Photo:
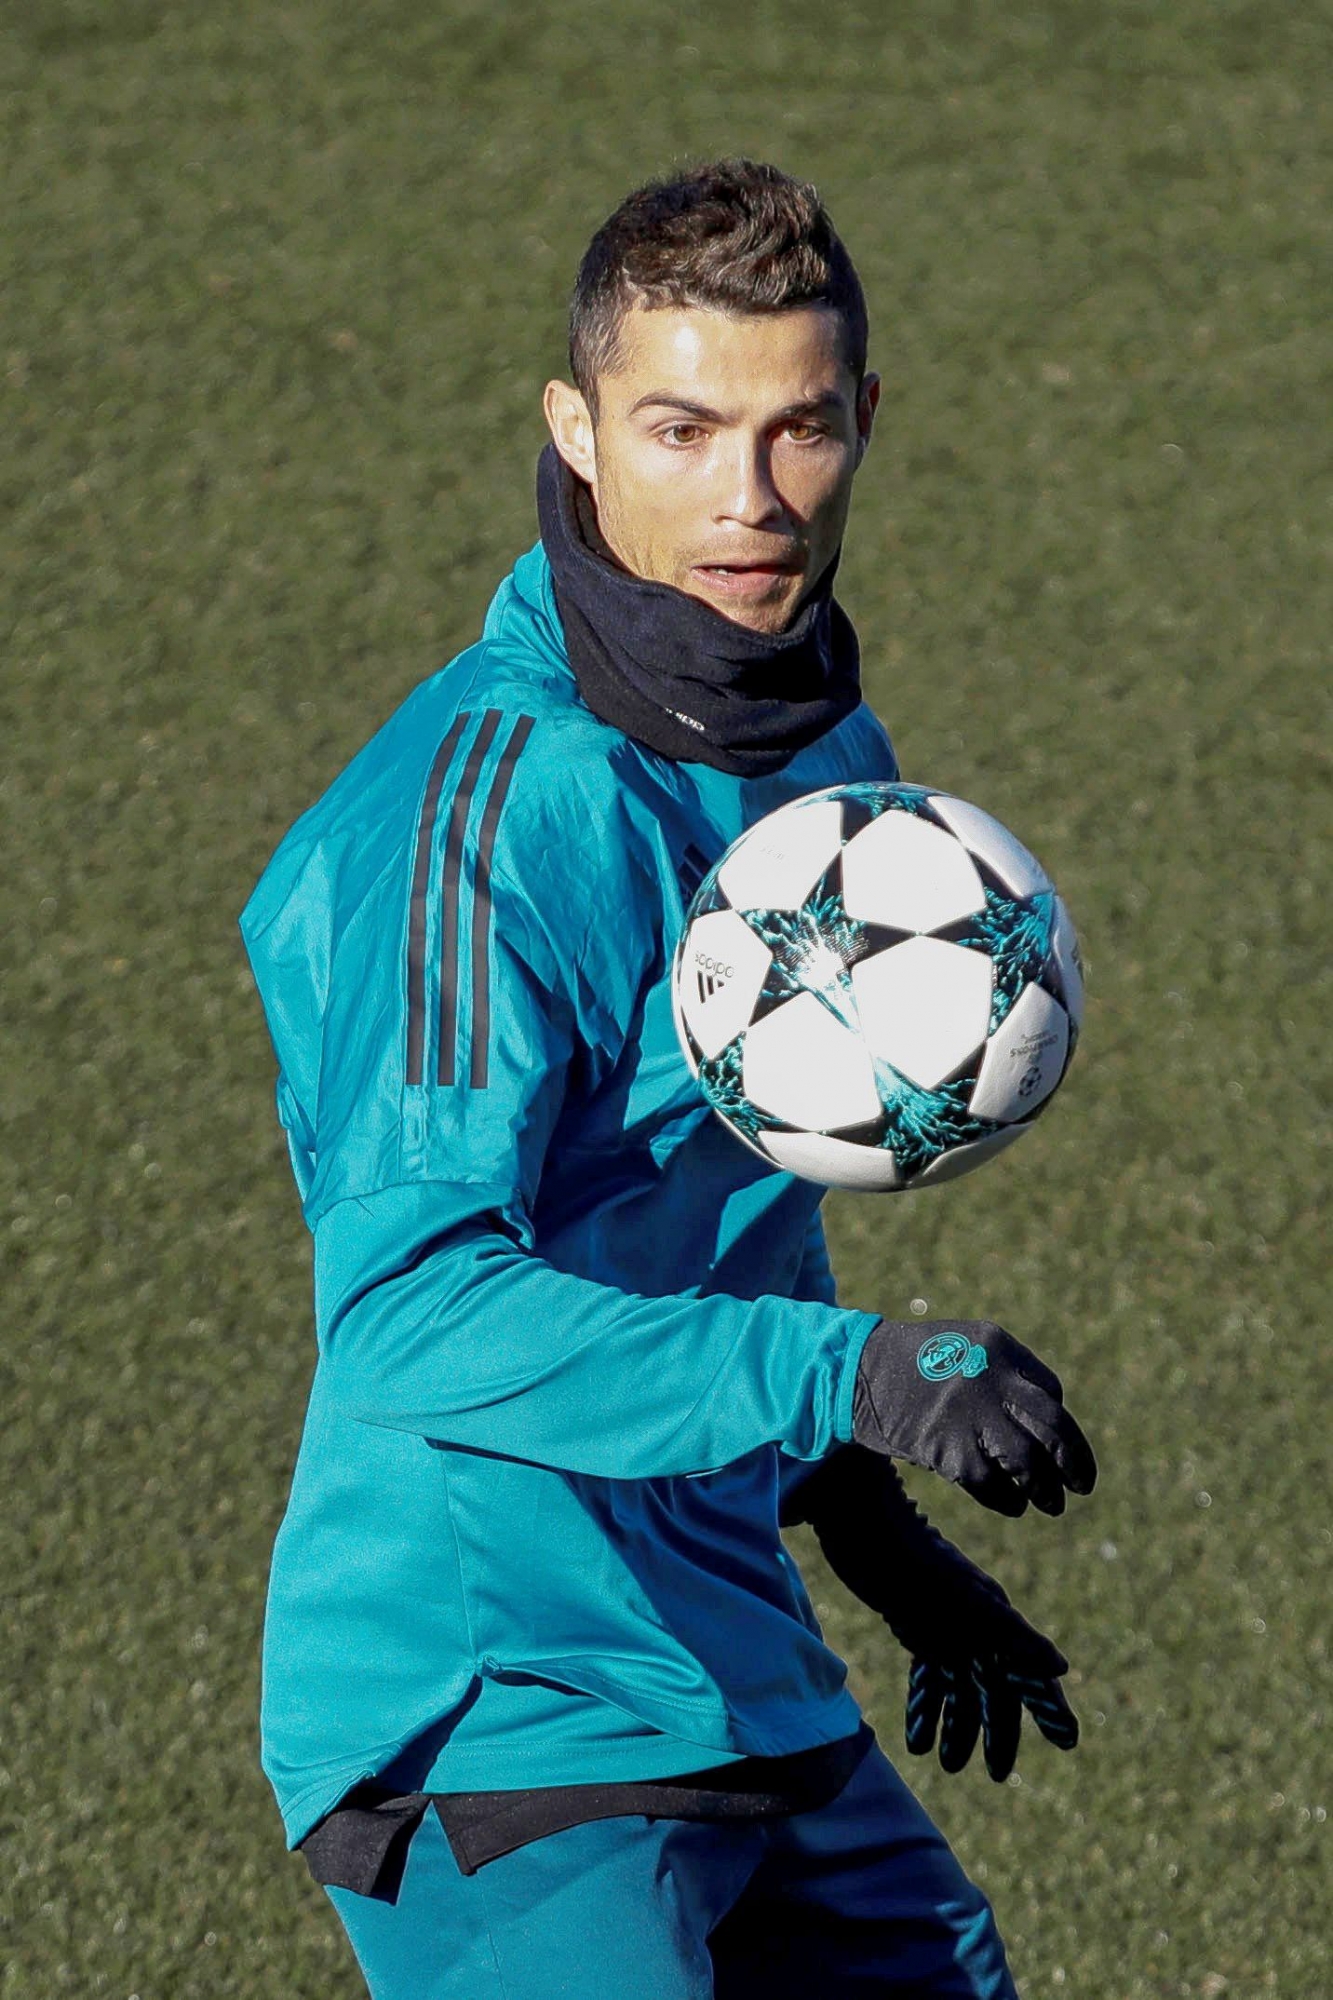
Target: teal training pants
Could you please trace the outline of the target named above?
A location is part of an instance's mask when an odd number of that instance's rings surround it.
[[[375,2000],[838,2000],[838,1996],[893,1996],[902,2000],[1017,2000],[989,1905],[963,1872],[944,1839],[876,1745],[872,1747],[840,1796],[822,1809],[767,1822],[698,1823],[625,1816],[568,1828],[484,1865],[471,1878],[461,1875],[433,1810],[414,1836],[396,1904],[329,1889]]]

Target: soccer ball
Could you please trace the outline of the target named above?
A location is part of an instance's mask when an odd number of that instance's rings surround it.
[[[1083,1010],[1082,974],[1073,925],[1052,884],[1032,855],[995,818],[958,798],[917,785],[858,781],[808,795],[769,814],[737,839],[701,883],[690,906],[673,965],[673,1003],[681,1047],[710,1104],[738,1137],[771,1164],[820,1184],[885,1192],[929,1185],[967,1173],[1016,1141],[1046,1106],[1067,1072]]]

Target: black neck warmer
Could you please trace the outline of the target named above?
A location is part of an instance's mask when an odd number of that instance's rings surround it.
[[[658,753],[675,760],[700,762],[737,776],[758,777],[777,771],[797,752],[843,720],[860,702],[858,643],[850,621],[832,597],[835,556],[790,628],[777,636],[754,633],[672,586],[638,578],[616,563],[598,529],[591,494],[549,444],[538,461],[538,517],[571,666],[584,701],[595,714]]]

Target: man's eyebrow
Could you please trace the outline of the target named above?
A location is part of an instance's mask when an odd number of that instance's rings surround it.
[[[777,412],[772,422],[785,422],[811,416],[828,409],[846,410],[847,400],[840,391],[829,389],[813,397],[798,401]]]
[[[626,414],[632,416],[648,406],[676,411],[696,420],[724,425],[728,420],[725,414],[669,391],[651,391],[637,399]],[[822,410],[833,408],[841,410],[847,407],[846,399],[840,391],[830,389],[810,398],[795,402],[778,411],[768,420],[772,423],[783,423],[811,416]]]
[[[632,416],[645,407],[657,407],[676,410],[701,420],[721,423],[726,421],[725,417],[719,412],[668,391],[651,391],[636,400],[627,414]]]

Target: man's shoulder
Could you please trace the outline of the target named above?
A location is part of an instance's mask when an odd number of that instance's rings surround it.
[[[399,742],[382,745],[383,766],[375,764],[352,782],[341,812],[359,825],[361,838],[376,837],[392,846],[418,843],[424,822],[455,823],[511,878],[536,860],[544,873],[552,860],[590,854],[627,837],[621,736],[583,706],[572,680],[538,670],[527,655],[502,635],[484,638],[418,689],[409,704]]]
[[[576,817],[581,794],[614,791],[616,751],[624,739],[584,706],[568,663],[553,603],[535,602],[517,586],[526,569],[531,590],[532,556],[524,558],[495,594],[480,638],[418,684],[355,755],[292,831],[329,836],[351,826],[361,840],[379,831],[391,838],[416,825],[423,793],[448,745],[457,749],[462,763],[503,755],[516,730],[521,739],[523,775],[510,781],[516,796],[548,796],[548,805],[566,799]]]
[[[247,928],[263,923],[268,905],[286,902],[298,880],[319,880],[344,908],[394,884],[434,844],[455,824],[472,849],[483,839],[494,864],[512,879],[535,859],[562,856],[571,863],[624,839],[628,829],[621,796],[624,738],[582,704],[561,647],[516,616],[495,617],[494,604],[481,638],[416,686],[290,829],[280,844],[246,912]]]

